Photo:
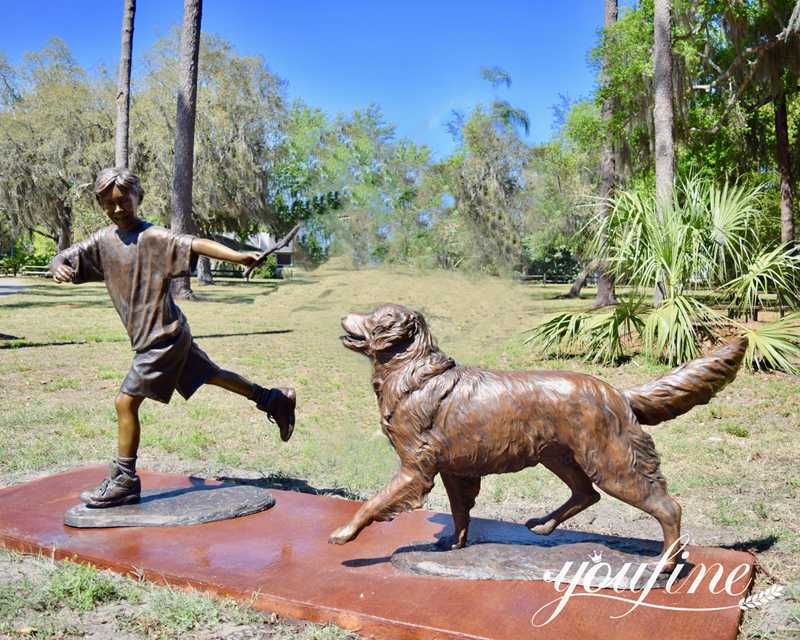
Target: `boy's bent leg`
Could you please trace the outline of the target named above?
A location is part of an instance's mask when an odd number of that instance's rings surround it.
[[[116,506],[138,502],[140,498],[141,484],[135,468],[140,436],[140,426],[138,410],[144,398],[140,396],[131,396],[121,391],[115,401],[118,423],[118,456],[110,465],[109,476],[93,490],[82,493],[80,498],[90,507],[99,508]]]
[[[274,388],[268,389],[250,382],[241,376],[233,372],[221,369],[208,380],[208,384],[215,385],[243,396],[255,402],[258,409],[265,412],[270,420],[276,422],[279,427],[281,439],[286,442],[290,439],[294,427],[296,398],[294,388]]]
[[[234,372],[221,369],[208,380],[208,384],[215,385],[243,396],[249,399],[253,399],[257,386]]]

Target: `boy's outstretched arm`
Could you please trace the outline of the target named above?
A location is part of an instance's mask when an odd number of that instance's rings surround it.
[[[260,254],[248,252],[241,252],[231,249],[220,243],[211,240],[200,238],[195,238],[192,242],[191,249],[193,253],[215,259],[229,262],[246,266],[250,266],[256,261]]]
[[[103,229],[56,255],[51,262],[50,271],[54,280],[59,283],[70,282],[76,284],[87,282],[101,282],[105,279],[99,247]]]
[[[61,254],[59,254],[51,261],[50,269],[54,282],[61,283],[72,282],[76,273],[74,269],[66,262]]]

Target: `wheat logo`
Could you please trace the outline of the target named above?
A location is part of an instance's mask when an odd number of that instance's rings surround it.
[[[739,604],[739,608],[743,610],[747,610],[759,608],[766,605],[775,600],[783,596],[785,587],[781,585],[773,585],[765,590],[749,596],[740,600]]]

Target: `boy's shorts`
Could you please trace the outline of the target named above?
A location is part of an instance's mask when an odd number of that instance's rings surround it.
[[[121,386],[120,391],[131,396],[150,398],[168,404],[175,389],[188,400],[197,389],[218,373],[220,369],[195,343],[188,326],[178,334],[166,340],[151,345],[147,350],[135,353],[132,365]]]

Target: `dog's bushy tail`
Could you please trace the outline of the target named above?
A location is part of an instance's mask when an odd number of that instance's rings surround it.
[[[629,403],[640,424],[655,425],[683,414],[695,406],[709,403],[710,399],[736,377],[747,348],[748,342],[747,337],[739,337],[708,355],[685,364],[654,381],[622,392]]]

